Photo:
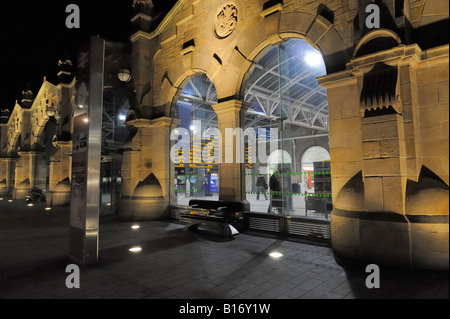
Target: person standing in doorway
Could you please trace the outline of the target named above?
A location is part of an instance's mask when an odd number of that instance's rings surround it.
[[[272,213],[274,208],[277,210],[277,213],[281,213],[282,203],[281,186],[279,180],[277,176],[281,173],[277,170],[271,175],[269,180],[270,194],[270,202],[268,210],[268,213]]]
[[[265,177],[260,174],[257,179],[256,184],[257,200],[259,200],[260,194],[261,193],[263,193],[266,201],[268,199],[266,191],[268,188],[268,186]]]

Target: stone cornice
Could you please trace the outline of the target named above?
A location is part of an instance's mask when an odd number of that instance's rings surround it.
[[[371,70],[375,63],[382,62],[388,65],[397,66],[407,64],[415,64],[421,61],[422,51],[417,44],[407,45],[403,45],[387,50],[382,51],[362,57],[354,58],[347,64],[347,70],[351,70],[353,74],[365,73]]]
[[[319,77],[318,80],[319,85],[327,89],[330,89],[338,87],[346,86],[350,85],[356,81],[358,79],[349,71],[342,71],[342,72],[330,74],[325,76]]]
[[[135,42],[137,40],[142,38],[143,39],[151,40],[154,36],[152,36],[152,34],[142,31],[137,31],[137,32],[133,34],[130,36],[130,40],[131,42]]]
[[[218,115],[225,114],[232,112],[238,112],[245,107],[243,107],[243,103],[242,101],[233,99],[234,100],[230,100],[218,103],[214,105],[211,106]]]
[[[175,121],[171,118],[165,117],[159,117],[161,118],[153,119],[154,120],[146,119],[137,119],[130,121],[126,122],[126,126],[130,127],[141,128],[150,128],[155,127],[168,126],[172,125],[173,121]]]

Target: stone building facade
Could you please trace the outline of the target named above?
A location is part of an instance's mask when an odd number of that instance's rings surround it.
[[[179,0],[162,16],[150,0],[135,0],[130,41],[132,48],[132,79],[136,96],[126,117],[130,136],[124,147],[121,170],[120,214],[122,218],[151,220],[167,218],[179,201],[176,195],[175,169],[170,154],[174,143],[173,132],[184,125],[176,104],[184,98],[203,102],[202,113],[224,137],[227,129],[238,129],[250,122],[257,126],[259,116],[263,114],[267,123],[280,128],[284,136],[295,130],[299,135],[290,135],[292,161],[286,174],[291,185],[300,181],[300,157],[311,147],[319,146],[328,152],[331,169],[331,243],[336,254],[352,259],[407,268],[448,269],[449,102],[448,97],[449,46],[448,33],[449,2],[437,0],[375,0],[380,12],[380,28],[368,29],[366,21],[372,13],[366,10],[371,0],[308,1],[304,0]],[[75,84],[62,62],[59,85],[45,81],[36,97],[27,92],[11,113],[2,112],[0,127],[0,195],[11,193],[13,198],[22,199],[33,188],[42,188],[48,178],[49,192],[46,200],[51,206],[70,202],[71,150],[71,113]],[[203,166],[204,172],[218,170],[218,200],[250,201],[249,176],[263,172],[263,167],[249,169],[247,164],[225,161],[234,148],[220,140],[222,151],[215,166]],[[324,71],[307,75],[283,73],[282,64],[295,67],[296,56],[289,48],[319,52]],[[48,160],[43,158],[43,131],[50,119],[55,125],[56,138],[51,141],[56,150]],[[249,82],[256,88],[255,73],[268,104],[262,103],[255,92],[251,92],[260,103],[258,110],[246,99]],[[278,91],[268,88],[273,79],[279,79]],[[205,91],[199,92],[194,79],[201,79]],[[303,82],[312,77],[316,84],[313,89]],[[303,92],[298,104],[291,102],[298,92]],[[294,86],[308,88],[307,92],[291,90]],[[289,188],[288,195],[301,195]],[[290,209],[282,209],[282,214],[288,216]],[[55,116],[49,116],[48,109],[55,111]],[[255,117],[249,121],[244,118],[249,114]],[[278,169],[267,165],[267,172]],[[188,86],[194,93],[182,91]],[[43,175],[49,162],[49,174]],[[325,102],[316,102],[326,95]]]
[[[11,113],[7,110],[2,110],[0,125],[0,197],[11,195],[13,200],[25,199],[33,189],[47,194],[46,200],[49,206],[55,206],[66,205],[70,203],[71,160],[70,155],[72,149],[71,134],[72,127],[71,114],[74,101],[75,80],[71,73],[72,65],[70,61],[59,61],[58,85],[54,85],[45,78],[37,95],[28,90],[23,92],[23,97],[20,103],[16,103]]]
[[[171,131],[179,124],[171,111],[176,95],[190,77],[204,73],[217,90],[217,104],[211,105],[217,115],[219,132],[224,133],[226,128],[239,128],[246,106],[243,102],[242,92],[248,72],[258,55],[267,48],[294,38],[303,39],[321,53],[326,66],[326,74],[317,80],[327,91],[329,122],[329,147],[331,158],[333,209],[331,220],[332,244],[336,253],[353,258],[409,267],[448,269],[448,34],[431,39],[426,36],[448,24],[448,3],[444,1],[376,1],[381,13],[380,29],[368,29],[365,22],[370,13],[365,11],[370,1],[233,0],[229,1],[179,0],[158,24],[152,24],[152,1],[137,1],[132,22],[135,28],[131,38],[133,50],[133,76],[139,105],[129,116],[127,124],[135,132],[124,153],[123,172],[122,213],[125,217],[152,219],[169,215],[173,187],[169,155]],[[242,164],[222,161],[219,165],[219,200],[246,200],[243,184]]]

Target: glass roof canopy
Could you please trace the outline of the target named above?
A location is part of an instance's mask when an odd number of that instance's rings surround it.
[[[246,125],[254,126],[258,123],[264,125],[268,123],[270,119],[275,119],[281,117],[290,124],[306,127],[323,131],[328,131],[328,107],[326,89],[318,85],[317,78],[326,74],[325,64],[319,52],[309,45],[304,39],[293,39],[272,47],[251,67],[244,94],[244,102],[249,106],[245,117]]]
[[[281,44],[273,46],[261,54],[259,60],[250,67],[243,96],[243,100],[248,109],[244,117],[244,127],[259,126],[271,127],[277,124],[273,121],[281,118],[289,124],[313,129],[324,132],[328,132],[328,107],[326,89],[318,85],[317,78],[326,74],[325,64],[320,53],[304,40],[300,39],[291,39]],[[211,106],[217,103],[217,94],[213,83],[203,74],[190,78],[183,88],[180,95],[176,100],[179,106],[184,105],[194,112],[200,108],[206,113],[206,125],[205,129],[217,127],[217,117]]]

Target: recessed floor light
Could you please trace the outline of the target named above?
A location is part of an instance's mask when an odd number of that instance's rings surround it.
[[[143,249],[140,247],[133,247],[128,250],[131,252],[139,252]]]
[[[46,207],[45,210],[47,211],[49,211],[53,208],[49,207]]]
[[[275,258],[280,258],[284,256],[282,253],[278,252],[271,252],[269,255],[270,257]]]
[[[10,200],[7,201],[10,202],[10,203],[14,201],[10,199]]]
[[[28,207],[31,207],[35,205],[32,203],[27,204]]]
[[[130,227],[135,230],[135,229],[139,229],[141,227],[138,225],[134,225]]]

